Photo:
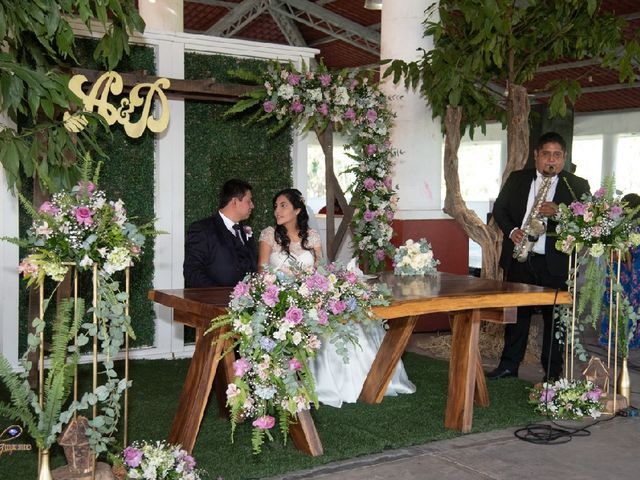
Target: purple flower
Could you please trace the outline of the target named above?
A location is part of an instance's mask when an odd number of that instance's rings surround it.
[[[354,285],[357,281],[357,275],[353,272],[351,271],[347,271],[349,272],[346,272],[345,277],[346,280],[349,284]]]
[[[355,297],[349,297],[346,302],[346,305],[349,312],[353,312],[356,309],[357,305],[357,301]]]
[[[123,453],[125,463],[130,467],[134,468],[138,467],[141,463],[143,455],[143,452],[133,447],[126,447]]]
[[[234,375],[238,377],[243,377],[251,368],[251,364],[246,358],[242,357],[237,360],[233,362]]]
[[[377,260],[381,261],[385,259],[385,254],[384,250],[380,249],[378,249],[377,251],[376,249],[375,255]]]
[[[377,151],[377,146],[374,144],[368,144],[366,148],[367,154],[368,155],[370,156],[376,153]]]
[[[367,177],[364,181],[364,186],[368,191],[372,191],[375,190],[376,185],[376,181],[372,178],[371,177]]]
[[[296,113],[301,113],[304,109],[304,105],[297,100],[291,103],[290,110]]]
[[[623,213],[623,208],[617,205],[613,205],[615,206],[612,206],[609,212],[609,218],[614,219],[616,219],[620,217]]]
[[[326,311],[325,310],[321,310],[319,311],[318,312],[318,322],[319,324],[324,326],[328,324],[328,315]]]
[[[394,218],[394,212],[391,210],[387,210],[385,214],[386,214],[387,219],[390,223]]]
[[[92,217],[93,213],[88,207],[82,206],[75,209],[75,214],[78,224],[83,225],[89,226],[93,224],[93,220]]]
[[[252,424],[253,426],[263,430],[267,430],[272,428],[275,424],[275,418],[271,416],[267,415],[266,415],[259,417],[255,420],[254,420]]]
[[[269,101],[265,101],[263,104],[263,108],[266,113],[271,113],[275,108],[275,106],[273,102]]]
[[[317,272],[307,278],[306,282],[306,286],[311,290],[315,289],[324,292],[328,291],[329,284],[327,278]]]
[[[317,109],[320,114],[324,116],[327,116],[329,113],[329,108],[327,104],[326,103],[322,103]]]
[[[392,189],[393,183],[392,177],[388,176],[384,178],[383,183],[388,190]]]
[[[556,393],[554,389],[550,388],[547,388],[541,391],[540,402],[548,403],[549,402],[553,399]]]
[[[288,363],[288,367],[290,371],[295,371],[299,370],[303,367],[302,366],[301,362],[297,359],[295,358],[291,358]]]
[[[93,182],[89,181],[80,181],[78,184],[78,195],[85,195],[90,197],[96,189],[96,185]]]
[[[279,288],[275,285],[269,285],[266,289],[262,296],[262,300],[270,307],[274,307],[277,303],[279,299]]]
[[[332,79],[330,74],[322,74],[320,75],[319,76],[320,83],[323,87],[327,87],[329,85],[330,85]]]
[[[369,210],[366,210],[363,216],[365,222],[369,222],[373,221],[376,217],[375,213]]]
[[[606,189],[603,187],[599,188],[594,194],[594,197],[597,198],[603,198],[606,193]]]
[[[599,387],[595,387],[594,389],[590,391],[585,394],[587,399],[591,401],[598,401],[602,395],[602,391]]]
[[[275,348],[276,344],[276,342],[272,339],[268,337],[262,337],[260,340],[260,345],[265,351],[270,352]]]
[[[367,115],[367,120],[371,123],[375,123],[378,117],[378,116],[377,112],[373,109],[369,109],[367,112],[366,117]]]
[[[291,306],[287,311],[285,315],[286,320],[292,324],[296,325],[302,322],[303,316],[303,312],[300,308]]]
[[[234,287],[233,294],[233,298],[237,299],[244,296],[248,294],[250,289],[249,284],[241,281]]]
[[[291,73],[288,77],[287,81],[289,85],[295,86],[299,84],[300,82],[301,77],[298,75]]]
[[[190,455],[185,455],[182,459],[185,465],[185,467],[187,471],[191,471],[195,468],[196,464],[196,462],[194,458]]]
[[[344,112],[343,117],[344,119],[348,119],[349,120],[354,121],[356,117],[356,114],[352,107],[350,107]]]
[[[44,213],[52,215],[56,215],[60,210],[58,207],[54,206],[51,202],[47,201],[46,201],[41,204],[38,211],[41,213]]]
[[[584,215],[585,211],[586,211],[586,207],[583,203],[575,201],[570,204],[570,208],[574,214],[575,215]]]
[[[337,315],[343,312],[346,308],[346,304],[343,300],[330,299],[328,303],[329,307],[331,311],[334,315]]]
[[[349,85],[350,90],[354,90],[358,85],[359,84],[358,80],[354,79],[351,82],[350,87]]]

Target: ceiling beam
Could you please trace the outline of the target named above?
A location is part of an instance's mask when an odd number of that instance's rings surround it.
[[[282,0],[275,8],[283,15],[293,20],[323,32],[336,39],[343,41],[379,57],[380,33],[374,30],[357,23],[307,0]]]
[[[205,33],[212,36],[231,37],[254,20],[267,9],[270,0],[245,0],[239,3],[224,16],[206,31]]]
[[[590,87],[585,87],[580,89],[580,95],[592,93],[597,93],[612,92],[630,89],[640,89],[640,84],[636,83],[617,83],[615,84],[605,85]],[[541,92],[530,95],[534,98],[541,98],[550,97],[552,94],[552,92]]]
[[[237,7],[239,3],[229,1],[221,0],[185,0],[185,3],[193,3],[202,4],[230,9]]]
[[[273,6],[277,5],[277,2],[272,2],[272,6],[267,9],[280,30],[285,37],[289,45],[301,47],[308,47],[307,43],[294,21],[290,18],[284,15]]]

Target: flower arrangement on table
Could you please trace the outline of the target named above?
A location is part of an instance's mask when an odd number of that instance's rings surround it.
[[[403,276],[408,275],[432,275],[437,272],[436,267],[440,262],[434,258],[433,252],[430,244],[426,239],[422,238],[416,242],[409,238],[404,244],[397,248],[393,258],[394,274]]]
[[[399,152],[390,145],[390,135],[394,114],[389,108],[387,98],[367,75],[355,70],[336,72],[329,72],[322,63],[316,71],[307,70],[305,64],[300,72],[291,64],[282,64],[273,62],[262,76],[244,71],[231,72],[241,79],[254,82],[262,87],[250,92],[226,113],[232,115],[250,109],[256,109],[252,121],[274,120],[276,124],[271,131],[276,132],[290,123],[304,131],[314,129],[320,133],[330,124],[348,138],[345,149],[351,150],[356,166],[350,170],[356,178],[351,188],[355,213],[352,222],[355,254],[372,271],[383,270],[385,257],[393,253],[391,224],[396,209],[397,199],[391,176],[394,156]]]
[[[536,412],[549,416],[554,419],[578,419],[589,416],[595,419],[599,417],[606,406],[599,400],[603,394],[601,389],[589,380],[573,380],[561,379],[553,383],[544,383],[531,389],[529,403],[534,404]]]
[[[309,409],[312,402],[318,405],[314,381],[308,367],[309,360],[314,357],[325,339],[330,339],[347,363],[346,344],[356,341],[352,322],[375,321],[369,307],[388,303],[376,285],[368,284],[355,273],[335,264],[329,264],[312,271],[295,268],[290,272],[270,271],[249,275],[235,286],[229,306],[229,313],[213,320],[209,331],[228,325],[230,329],[219,341],[235,338],[240,357],[233,364],[235,379],[227,388],[227,402],[231,410],[232,439],[237,423],[245,419],[252,419],[253,430],[252,443],[254,453],[259,453],[266,437],[273,441],[271,430],[276,425],[276,415],[285,443],[290,424],[299,412]]]
[[[156,480],[200,480],[204,472],[196,469],[196,460],[179,446],[172,445],[159,441],[154,442],[140,441],[126,447],[122,453],[122,457],[117,460],[116,471],[124,470],[127,479]]]
[[[556,227],[557,238],[555,247],[567,254],[578,253],[574,267],[574,271],[570,273],[569,286],[572,291],[572,279],[579,267],[584,267],[584,282],[577,295],[577,318],[583,319],[594,327],[602,316],[603,300],[607,300],[615,292],[621,292],[618,325],[622,332],[618,346],[623,356],[627,356],[629,317],[637,318],[637,313],[633,312],[621,286],[616,282],[617,275],[616,256],[625,254],[629,248],[640,246],[640,234],[637,230],[638,223],[635,217],[639,209],[630,209],[620,196],[616,194],[613,177],[608,177],[601,188],[592,195],[587,194],[568,205],[561,204],[555,219],[558,223]],[[563,329],[568,330],[566,322],[571,316],[563,315]],[[609,279],[614,279],[613,292],[608,291]],[[583,326],[579,323],[578,329],[583,331]]]

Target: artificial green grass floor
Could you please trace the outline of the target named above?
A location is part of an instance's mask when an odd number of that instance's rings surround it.
[[[445,429],[443,425],[448,381],[448,363],[408,352],[403,358],[408,375],[418,388],[416,394],[386,397],[380,405],[356,404],[344,404],[341,409],[324,406],[312,413],[325,452],[323,456],[314,458],[297,451],[290,440],[284,446],[278,433],[275,442],[265,444],[262,455],[253,455],[251,451],[250,421],[238,426],[233,445],[230,439],[230,423],[218,416],[215,394],[212,394],[193,453],[199,467],[204,468],[213,480],[221,477],[225,480],[261,478],[309,468],[327,463],[359,456],[458,436],[458,432]],[[131,441],[144,439],[157,440],[166,438],[170,429],[189,359],[175,360],[133,361],[130,365],[131,377],[129,435]],[[537,418],[527,400],[527,382],[516,379],[504,379],[498,382],[488,382],[491,404],[488,408],[474,407],[473,433],[524,425]],[[0,456],[0,479],[35,479],[37,459],[34,452],[18,452]],[[56,451],[52,462],[53,468],[64,463],[61,451]],[[0,390],[0,399],[8,400],[6,391]],[[7,421],[1,418],[0,429],[5,429]]]

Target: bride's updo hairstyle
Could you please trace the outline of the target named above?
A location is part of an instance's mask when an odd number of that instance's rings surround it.
[[[308,224],[309,218],[303,196],[299,190],[292,188],[286,188],[275,194],[272,203],[275,209],[277,199],[281,196],[285,196],[290,202],[294,209],[299,209],[296,219],[296,225],[302,248],[311,252],[315,256],[315,251],[309,247],[308,242],[309,228]],[[290,240],[285,226],[276,224],[274,236],[277,243],[287,255],[290,255]]]

